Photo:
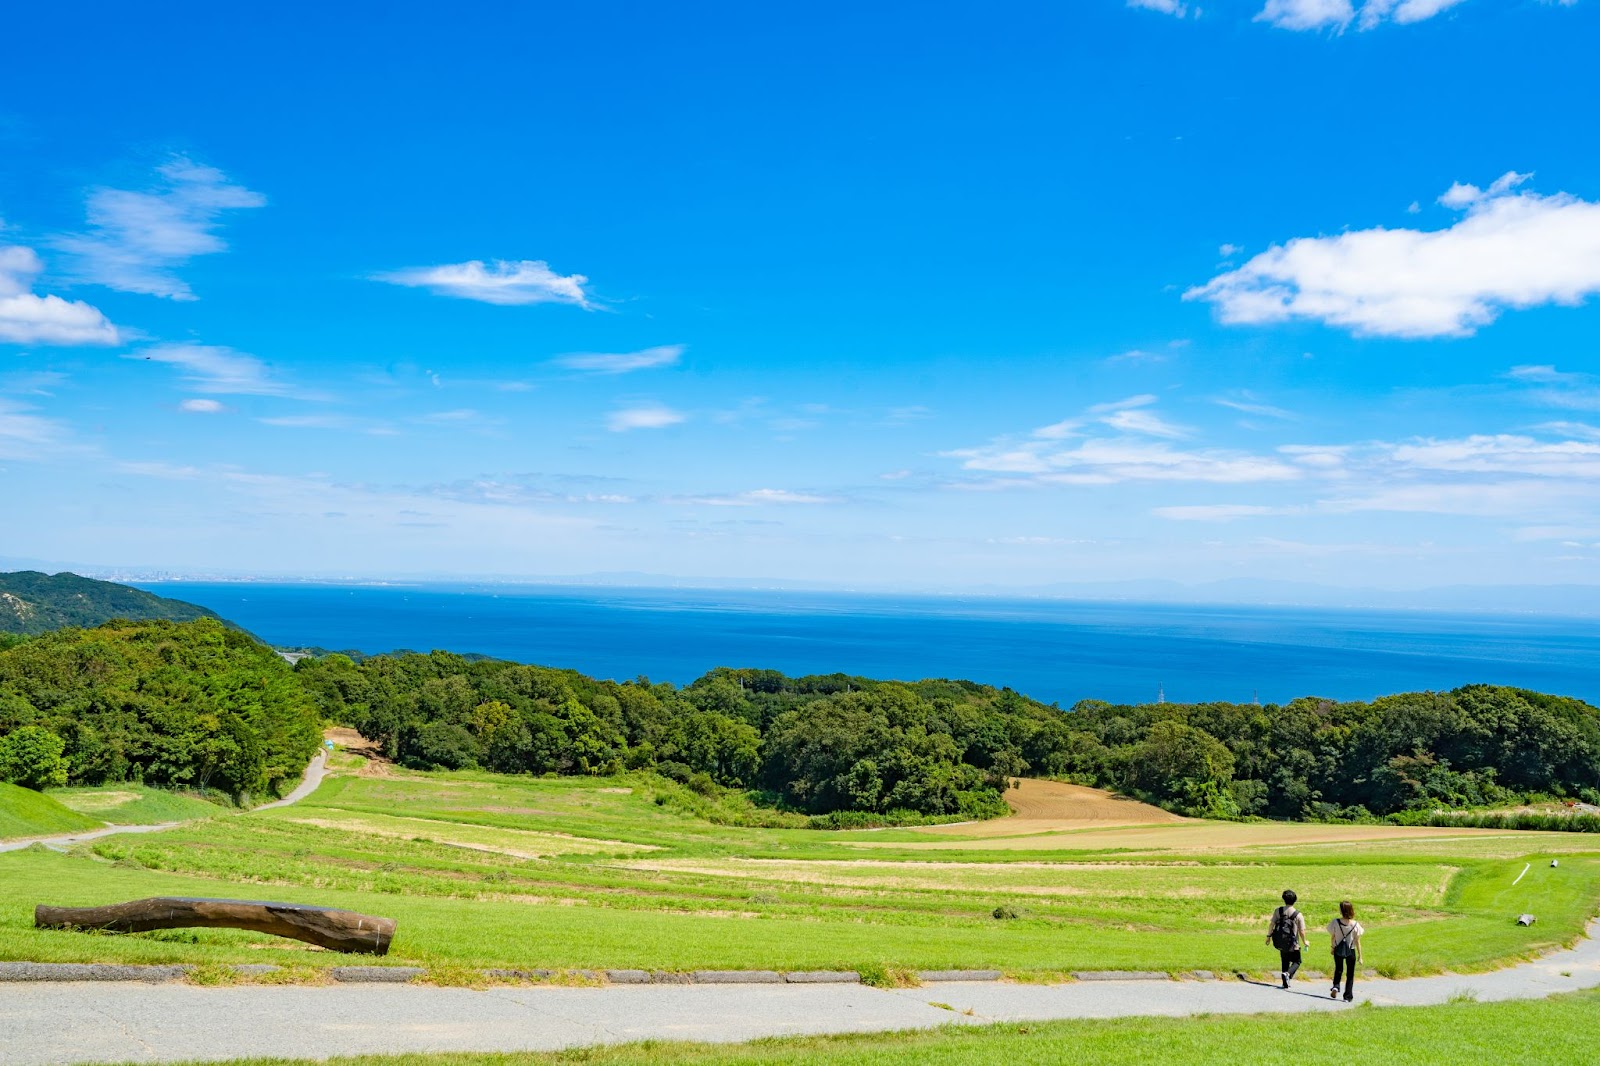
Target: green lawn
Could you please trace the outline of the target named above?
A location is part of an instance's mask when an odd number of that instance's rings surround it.
[[[47,794],[67,808],[110,824],[123,825],[157,824],[213,817],[226,813],[226,808],[198,797],[135,784],[123,784],[114,786],[52,789]]]
[[[1441,1063],[1499,1062],[1564,1066],[1600,1061],[1600,993],[1583,992],[1534,1001],[1486,1004],[1460,1003],[1424,1008],[1364,1008],[1322,1016],[1255,1016],[1032,1023],[841,1037],[773,1039],[733,1046],[658,1042],[550,1053],[371,1056],[325,1060],[329,1066],[772,1066],[1044,1066],[1067,1062],[1112,1066],[1281,1066],[1436,1066]],[[286,1059],[251,1059],[230,1066],[291,1066]]]
[[[349,960],[258,934],[229,931],[177,931],[129,936],[92,936],[31,928],[34,903],[97,904],[157,894],[220,895],[334,905],[399,919],[389,962],[433,967],[893,969],[992,968],[1033,976],[1083,969],[1267,970],[1276,964],[1260,930],[1281,889],[1294,886],[1317,927],[1342,897],[1355,900],[1368,927],[1367,964],[1392,975],[1486,967],[1570,942],[1600,905],[1600,842],[1577,834],[1500,833],[1353,844],[1127,851],[1097,847],[1095,833],[1074,834],[1071,848],[948,852],[857,846],[882,836],[720,826],[683,813],[677,792],[649,778],[532,779],[464,773],[335,779],[292,808],[217,818],[150,835],[108,837],[63,855],[39,849],[0,855],[0,958],[63,961],[289,962],[316,967]],[[1523,910],[1540,915],[1532,930],[1513,924]],[[1012,921],[991,916],[1001,906],[1021,915]],[[1310,967],[1323,963],[1319,938]]]
[[[101,827],[102,822],[72,810],[51,796],[0,781],[0,840],[36,837]]]

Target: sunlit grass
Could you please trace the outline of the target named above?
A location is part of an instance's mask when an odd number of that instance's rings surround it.
[[[1288,846],[1297,826],[1277,826],[1271,847],[1106,849],[1119,830],[1071,834],[1074,848],[927,852],[892,845],[863,852],[852,834],[715,825],[681,812],[670,788],[645,775],[608,779],[511,778],[479,773],[396,774],[336,778],[294,808],[212,819],[152,835],[108,837],[64,855],[36,851],[0,856],[0,957],[15,959],[336,963],[346,958],[256,934],[214,931],[95,937],[30,928],[33,903],[93,904],[158,894],[221,895],[336,905],[400,920],[389,961],[435,967],[646,968],[990,968],[1022,974],[1105,968],[1169,971],[1269,969],[1276,959],[1262,943],[1265,916],[1286,886],[1297,890],[1315,929],[1345,897],[1355,901],[1369,929],[1368,964],[1393,974],[1479,968],[1549,949],[1576,937],[1600,900],[1600,856],[1567,853],[1553,870],[1542,847],[1600,844],[1554,834],[1441,834],[1438,839]],[[1513,923],[1527,909],[1541,919],[1531,931]]]

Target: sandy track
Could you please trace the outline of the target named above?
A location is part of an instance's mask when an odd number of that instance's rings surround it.
[[[1009,817],[976,823],[928,827],[921,831],[934,835],[973,839],[1029,835],[1050,832],[1146,825],[1170,825],[1191,821],[1154,806],[1118,796],[1104,790],[1047,780],[1021,779],[1018,787],[1007,790],[1005,799],[1015,812]]]

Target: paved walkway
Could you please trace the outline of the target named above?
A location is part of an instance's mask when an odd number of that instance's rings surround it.
[[[116,834],[157,832],[183,824],[181,821],[146,825],[113,825],[100,829],[46,837],[39,837],[0,842],[0,853],[24,849],[36,843],[58,850],[64,850],[74,845]],[[284,798],[271,803],[258,806],[252,810],[266,810],[290,805],[310,795],[322,783],[326,768],[326,750],[319,750],[304,772],[300,783]]]
[[[1183,1016],[1201,1013],[1318,1012],[1348,1010],[1348,1005],[1328,1000],[1320,980],[1299,983],[1290,991],[1240,980],[1192,982],[1139,980],[1042,986],[999,983],[939,983],[915,989],[882,990],[856,985],[615,986],[598,988],[534,986],[474,990],[426,986],[234,987],[92,983],[0,985],[0,1057],[9,1066],[64,1066],[77,1063],[164,1062],[270,1056],[313,1058],[366,1053],[544,1050],[651,1039],[733,1042],[768,1036],[860,1032],[1011,1021],[1134,1016]],[[1538,997],[1600,985],[1600,940],[1591,939],[1533,962],[1482,975],[1370,981],[1358,986],[1358,998],[1382,1005],[1429,1005],[1467,994],[1483,1001]]]

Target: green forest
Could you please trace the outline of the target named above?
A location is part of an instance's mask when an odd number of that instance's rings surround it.
[[[511,774],[600,774],[649,769],[705,792],[742,789],[762,804],[862,825],[865,818],[986,817],[1005,812],[1001,795],[1011,777],[1031,775],[1114,789],[1186,813],[1219,817],[1355,820],[1445,809],[1500,806],[1537,798],[1600,800],[1600,710],[1576,699],[1484,684],[1349,703],[1307,697],[1281,705],[1219,703],[1119,705],[1087,699],[1066,710],[1009,690],[949,679],[894,683],[836,674],[793,678],[768,670],[718,668],[683,688],[642,678],[618,683],[563,670],[446,653],[310,657],[292,667],[248,635],[204,621],[119,623],[0,642],[0,773],[26,785],[18,770],[60,749],[49,780],[89,784],[127,780],[262,795],[294,777],[315,749],[322,722],[352,726],[404,766],[421,769],[481,768]]]
[[[95,626],[116,619],[189,621],[204,618],[218,618],[212,611],[187,602],[166,598],[126,585],[86,578],[67,572],[50,575],[35,571],[0,572],[0,633],[42,634],[67,626]]]
[[[34,637],[0,637],[0,778],[31,786],[139,781],[160,786],[216,790],[241,799],[276,794],[284,783],[297,780],[321,741],[320,711],[290,667],[274,651],[243,632],[213,619],[190,622],[113,622],[91,629],[69,628]]]

